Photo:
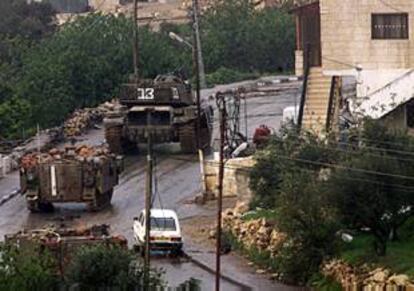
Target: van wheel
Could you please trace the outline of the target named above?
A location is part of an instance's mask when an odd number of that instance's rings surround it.
[[[138,254],[142,257],[146,256],[145,255],[145,249],[142,245],[134,244],[133,248],[134,252]]]
[[[183,254],[183,252],[181,248],[174,248],[171,252],[171,254],[174,258],[179,257],[181,257]]]

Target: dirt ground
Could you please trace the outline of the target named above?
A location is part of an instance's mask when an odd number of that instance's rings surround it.
[[[189,239],[195,244],[211,249],[215,248],[215,240],[210,238],[211,237],[210,232],[216,228],[217,219],[217,200],[213,200],[207,202],[203,207],[206,211],[207,214],[200,216],[192,217],[185,219],[181,221],[182,232],[184,237]],[[223,210],[229,208],[233,208],[236,204],[238,198],[224,198],[223,201]]]

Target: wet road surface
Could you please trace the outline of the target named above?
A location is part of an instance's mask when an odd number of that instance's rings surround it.
[[[33,214],[28,211],[23,197],[19,196],[9,201],[0,207],[0,239],[7,233],[12,233],[24,228],[30,229],[43,227],[52,224],[64,223],[70,226],[88,225],[105,223],[110,224],[113,232],[125,235],[131,245],[133,241],[132,228],[133,219],[144,207],[146,159],[144,153],[138,155],[125,157],[125,169],[120,178],[120,184],[115,188],[111,207],[99,212],[87,212],[84,206],[73,204],[57,205],[54,213],[48,214]],[[162,207],[175,210],[181,219],[206,214],[207,210],[200,206],[186,202],[200,192],[200,171],[197,156],[183,155],[179,153],[178,145],[163,145],[155,147],[156,163],[155,172],[156,186],[156,194],[153,207]],[[261,124],[266,124],[274,128],[279,128],[283,110],[287,106],[295,104],[299,98],[299,89],[296,83],[289,88],[271,96],[249,98],[247,105],[249,118],[248,123],[248,131],[250,138],[253,134],[255,128]],[[166,272],[166,278],[171,284],[180,283],[191,277],[203,279],[203,290],[213,290],[214,277],[209,273],[196,267],[190,262],[179,264],[169,263],[168,259],[155,259],[153,265],[163,267]],[[83,138],[82,143],[97,144],[103,142],[103,129],[92,130]],[[255,282],[250,277],[249,284],[261,290],[287,290],[286,286],[263,282]],[[240,288],[223,281],[223,290],[240,290]],[[230,273],[239,271],[229,262],[227,268],[224,262],[223,273],[228,269]],[[211,90],[202,92],[204,98],[211,94]],[[232,86],[221,86],[215,89],[224,90]],[[215,122],[215,137],[217,134],[217,122]],[[4,186],[0,179],[0,187]],[[244,277],[242,273],[237,277]]]

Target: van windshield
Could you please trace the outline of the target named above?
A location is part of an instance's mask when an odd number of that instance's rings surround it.
[[[151,217],[151,228],[152,230],[161,231],[174,231],[176,230],[176,226],[175,221],[173,218],[157,218]]]

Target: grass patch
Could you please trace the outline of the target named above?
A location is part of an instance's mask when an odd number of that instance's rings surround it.
[[[313,290],[322,291],[339,291],[343,290],[343,289],[340,283],[338,282],[333,278],[325,276],[320,273],[318,273],[313,275],[309,282],[313,289]]]
[[[277,211],[268,209],[260,209],[253,211],[249,212],[244,215],[243,214],[242,220],[247,221],[259,219],[264,218],[269,221],[276,221],[278,217],[278,215]]]
[[[243,81],[246,80],[250,80],[260,78],[261,74],[254,72],[244,72],[223,67],[222,67],[213,73],[209,74],[206,75],[206,80],[208,87],[211,87],[215,85],[226,84]]]
[[[257,267],[265,269],[269,269],[276,272],[277,268],[276,261],[271,258],[270,252],[266,251],[260,251],[255,247],[247,248],[242,242],[238,241],[234,235],[227,231],[224,235],[224,239],[227,243],[231,245],[233,249],[246,258],[250,261],[254,263]]]
[[[345,245],[340,257],[347,262],[353,265],[358,265],[362,263],[370,263],[388,268],[393,272],[401,274],[405,274],[414,279],[414,218],[405,224],[405,225],[400,231],[400,239],[397,241],[389,242],[387,246],[387,253],[385,257],[380,257],[375,254],[373,247],[374,238],[370,235],[364,234],[357,235],[351,243]]]

